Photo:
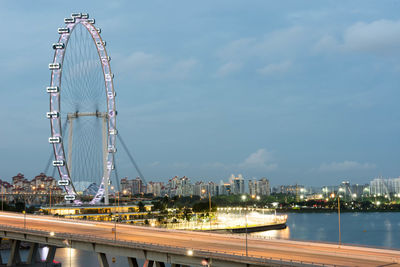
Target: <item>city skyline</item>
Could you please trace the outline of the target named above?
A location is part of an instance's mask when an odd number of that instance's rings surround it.
[[[170,197],[179,196],[197,196],[206,197],[210,191],[210,196],[229,195],[239,195],[248,194],[253,197],[281,193],[285,195],[299,195],[324,198],[332,193],[340,193],[353,198],[364,196],[373,196],[400,197],[400,176],[395,178],[387,177],[376,177],[369,181],[365,181],[360,184],[349,181],[343,181],[338,184],[326,184],[322,186],[317,186],[310,184],[287,184],[271,183],[270,179],[265,177],[259,178],[247,178],[240,174],[236,175],[232,174],[228,179],[222,179],[218,182],[207,180],[194,181],[189,177],[184,176],[182,177],[175,176],[170,178],[153,181],[148,181],[145,185],[142,181],[140,177],[132,178],[124,177],[119,181],[118,185],[112,184],[110,188],[112,195],[121,193],[132,196],[144,194],[151,194],[155,197],[165,196],[166,195]],[[43,173],[38,174],[31,180],[22,173],[18,173],[10,179],[6,180],[0,180],[0,193],[36,192],[45,193],[49,194],[50,190],[62,193],[61,187],[57,185],[56,179]],[[84,196],[94,195],[98,189],[97,183],[78,183],[77,191]]]
[[[148,181],[157,177],[190,176],[194,180],[206,177],[217,181],[234,173],[241,173],[247,177],[265,177],[287,184],[334,184],[347,179],[360,183],[379,176],[397,177],[400,170],[396,155],[399,149],[397,117],[398,75],[400,68],[394,59],[399,53],[396,48],[400,42],[400,16],[395,12],[399,5],[396,1],[388,1],[385,5],[371,1],[355,1],[337,6],[333,0],[323,3],[312,1],[301,5],[294,2],[272,3],[257,0],[251,8],[239,1],[222,2],[211,6],[178,1],[170,4],[157,2],[158,9],[148,3],[106,2],[79,4],[76,0],[68,4],[62,3],[41,5],[25,2],[3,2],[0,12],[5,19],[15,21],[15,27],[5,27],[2,42],[5,58],[1,65],[5,100],[0,117],[3,122],[0,139],[1,180],[20,172],[32,176],[44,170],[51,149],[47,142],[50,133],[49,124],[44,115],[48,108],[48,95],[44,92],[50,75],[47,66],[52,57],[51,45],[58,37],[56,29],[62,25],[62,18],[75,11],[86,11],[98,20],[103,36],[108,43],[117,94],[118,127]],[[118,167],[122,176],[137,176],[122,151],[117,152]]]

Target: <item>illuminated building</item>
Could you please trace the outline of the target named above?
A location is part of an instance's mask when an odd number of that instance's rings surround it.
[[[55,206],[51,207],[45,206],[41,207],[40,211],[46,214],[64,217],[64,218],[77,219],[84,219],[100,221],[111,221],[116,214],[118,214],[118,218],[122,221],[134,222],[143,222],[139,217],[147,214],[152,210],[153,205],[148,203],[144,203],[144,211],[140,212],[138,204],[131,205],[109,206],[101,206],[103,205],[95,206]]]

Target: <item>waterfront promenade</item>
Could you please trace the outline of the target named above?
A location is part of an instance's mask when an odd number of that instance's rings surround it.
[[[203,259],[207,259],[211,266],[245,266],[249,264],[253,266],[324,266],[400,266],[400,251],[344,245],[339,246],[334,244],[280,240],[267,240],[248,237],[247,256],[245,237],[243,236],[162,229],[118,224],[115,232],[114,223],[65,220],[47,216],[36,216],[13,213],[0,213],[0,237],[34,242],[61,247],[69,247],[96,252],[102,254],[110,253],[117,255],[135,258],[153,260],[159,262],[196,266],[200,266]]]

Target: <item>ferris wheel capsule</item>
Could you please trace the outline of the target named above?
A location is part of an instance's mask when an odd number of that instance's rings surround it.
[[[59,63],[49,63],[49,69],[52,70],[57,70],[61,68],[61,64]]]
[[[49,137],[49,143],[53,144],[57,143],[61,143],[61,137]]]
[[[113,98],[117,95],[116,94],[115,92],[107,92],[108,98],[112,99]]]
[[[57,86],[49,86],[51,87],[46,87],[47,94],[48,93],[58,93],[59,91],[59,87]]]
[[[54,167],[63,166],[65,165],[65,161],[63,160],[56,160],[52,162],[52,163]]]
[[[70,29],[68,28],[58,28],[58,33],[60,34],[69,33],[70,31]]]
[[[107,165],[107,169],[109,170],[114,169],[114,165],[110,162],[108,162]]]
[[[46,117],[50,119],[51,118],[58,118],[59,116],[59,112],[55,111],[50,111],[52,112],[47,112],[46,115]]]
[[[116,147],[108,147],[108,152],[112,153],[116,153],[117,151]]]
[[[81,18],[82,17],[82,13],[72,13],[71,16],[73,18]]]
[[[72,18],[64,18],[64,23],[68,24],[69,23],[75,23],[75,18],[74,17]]]
[[[82,19],[88,19],[89,18],[89,14],[87,13],[82,13],[81,16]]]
[[[111,81],[113,79],[113,75],[109,74],[106,74],[105,77],[106,82],[107,81]]]
[[[99,32],[97,33],[101,33],[101,28],[96,28],[96,30]]]
[[[66,186],[70,185],[70,181],[68,180],[58,180],[57,183],[59,186]]]
[[[66,201],[72,201],[76,199],[76,196],[74,195],[65,195],[64,198]]]
[[[117,135],[117,130],[115,129],[110,129],[109,132],[110,135]]]
[[[64,49],[65,47],[64,43],[53,43],[52,47],[54,48],[52,49]]]
[[[87,22],[91,24],[95,24],[95,19],[93,18],[89,19],[87,19]]]

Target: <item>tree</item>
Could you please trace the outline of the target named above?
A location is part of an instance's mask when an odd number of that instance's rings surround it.
[[[138,203],[139,212],[145,212],[146,211],[144,203],[141,201]]]
[[[192,215],[192,211],[188,208],[185,208],[183,211],[183,218],[187,221],[189,221],[190,220]]]

